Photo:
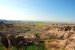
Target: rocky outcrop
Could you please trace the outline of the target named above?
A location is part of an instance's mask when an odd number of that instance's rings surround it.
[[[45,38],[46,38],[45,42],[45,46],[47,50],[75,50],[75,35],[74,26],[63,26],[63,28],[62,26],[60,30],[60,27],[54,28],[53,26],[53,29],[48,30],[44,33],[42,37],[44,36],[43,40]]]

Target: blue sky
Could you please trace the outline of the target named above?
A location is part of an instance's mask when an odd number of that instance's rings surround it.
[[[75,21],[75,0],[0,0],[0,19],[13,20],[22,20],[37,21],[47,21],[60,22],[64,22],[75,23],[74,19]]]

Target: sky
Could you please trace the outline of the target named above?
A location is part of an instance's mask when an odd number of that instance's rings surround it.
[[[0,19],[11,20],[18,20],[33,21],[45,21],[58,22],[62,22],[75,23],[75,0],[0,0]]]

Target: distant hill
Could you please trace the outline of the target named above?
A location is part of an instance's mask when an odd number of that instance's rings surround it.
[[[7,24],[12,24],[16,23],[16,21],[6,20],[0,20],[0,22],[3,22]]]

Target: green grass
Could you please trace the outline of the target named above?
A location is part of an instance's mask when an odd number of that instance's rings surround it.
[[[44,50],[44,46],[42,45],[39,46],[41,47],[37,47],[33,45],[34,46],[31,46],[27,47],[27,50]],[[4,47],[2,46],[0,46],[0,50],[4,50]],[[16,50],[15,46],[13,49],[12,47],[12,50]],[[25,50],[25,49],[24,48],[24,50]]]
[[[0,50],[4,50],[4,47],[0,47]]]

